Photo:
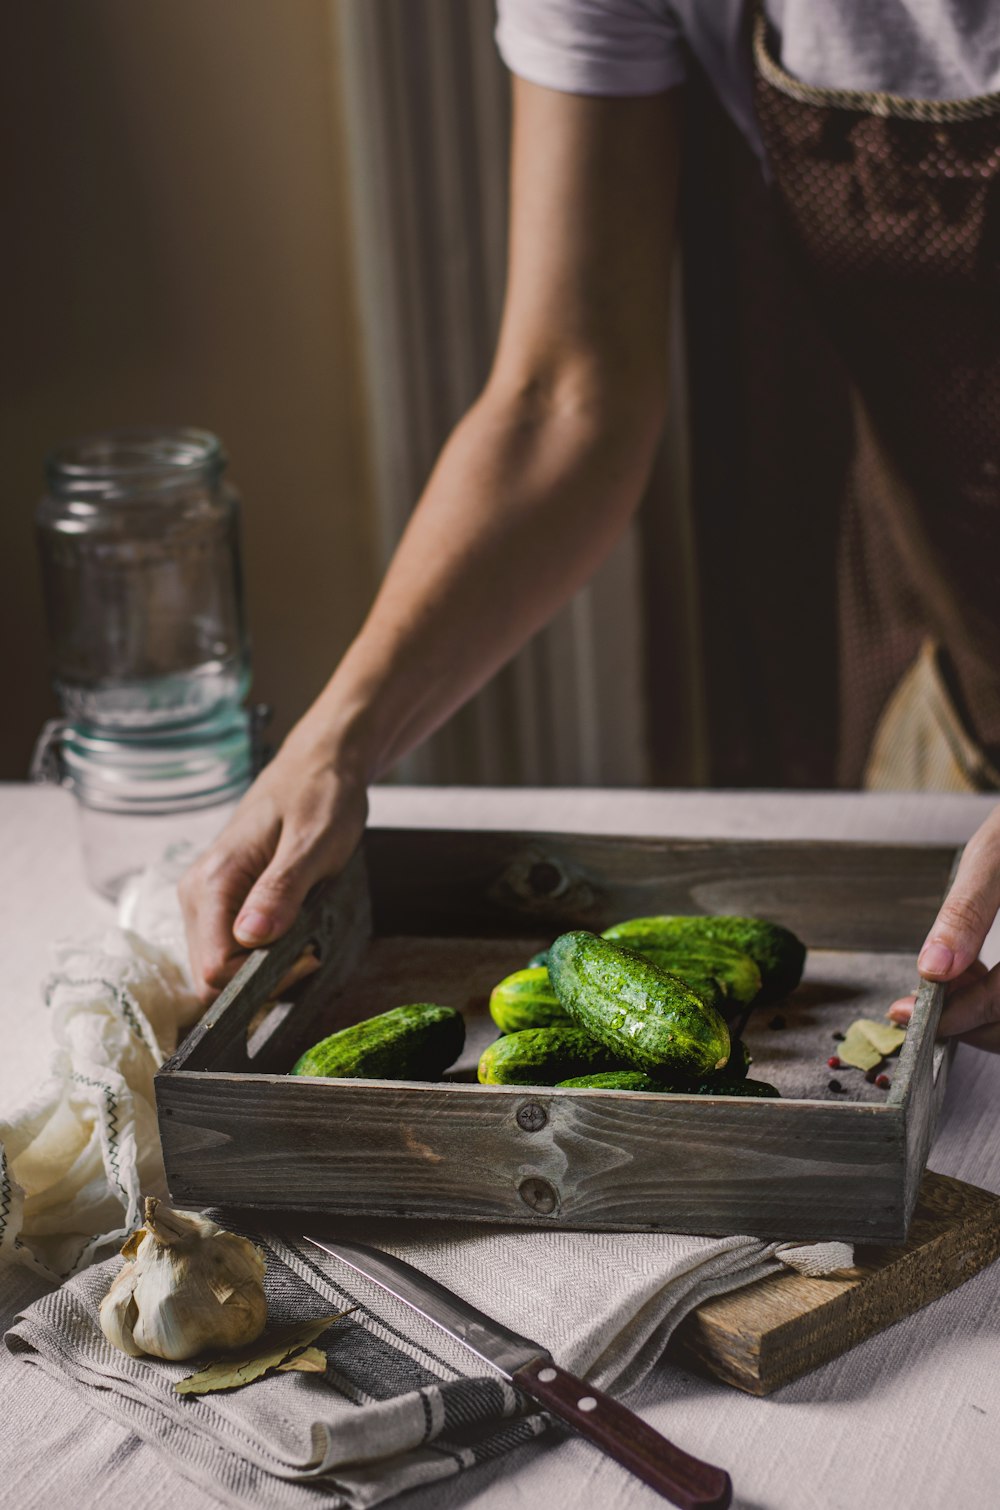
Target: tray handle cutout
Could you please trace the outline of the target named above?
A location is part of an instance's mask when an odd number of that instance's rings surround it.
[[[313,1024],[358,964],[371,936],[371,908],[363,850],[359,848],[340,876],[320,883],[311,890],[292,929],[272,946],[252,952],[242,967],[160,1071],[161,1076],[183,1071],[215,1071],[231,1073],[285,1069],[301,1043],[303,1050],[312,1040]],[[298,981],[291,999],[282,1000],[282,986],[306,953],[315,953],[320,966]]]

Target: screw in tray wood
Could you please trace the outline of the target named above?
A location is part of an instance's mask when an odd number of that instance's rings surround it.
[[[547,1121],[547,1114],[544,1108],[537,1103],[527,1103],[519,1108],[516,1114],[517,1123],[522,1129],[528,1132],[536,1132],[545,1126]]]
[[[518,1193],[526,1205],[536,1213],[544,1215],[551,1214],[558,1206],[558,1194],[554,1187],[546,1180],[537,1176],[529,1176],[522,1181],[518,1188]]]

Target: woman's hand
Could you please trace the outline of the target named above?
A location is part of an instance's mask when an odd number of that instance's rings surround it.
[[[919,973],[927,980],[948,983],[947,998],[938,1033],[993,1052],[1000,1052],[1000,965],[988,970],[977,957],[1000,908],[1000,810],[999,806],[968,842],[953,885],[929,933],[918,958]],[[910,1019],[915,998],[911,996],[895,1002],[889,1010],[890,1018],[904,1026]]]
[[[366,782],[347,762],[337,765],[321,747],[293,734],[246,794],[223,832],[182,878],[179,889],[193,977],[200,999],[207,1005],[242,965],[248,950],[274,941],[291,927],[309,889],[320,879],[337,874],[345,865],[362,835],[367,815]],[[312,968],[304,961],[294,968],[286,986]]]

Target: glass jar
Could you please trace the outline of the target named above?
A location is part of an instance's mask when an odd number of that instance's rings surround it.
[[[128,878],[146,866],[194,859],[221,830],[254,775],[257,710],[229,709],[188,726],[160,732],[156,738],[117,738],[57,719],[47,725],[35,749],[32,778],[65,786],[75,794],[85,873],[91,885],[103,895],[116,900]]]
[[[241,704],[250,684],[249,653],[243,606],[238,493],[223,479],[227,458],[215,436],[196,429],[137,429],[110,432],[79,440],[55,451],[47,461],[48,490],[38,506],[36,521],[55,687],[66,718],[83,726],[129,732],[167,728],[211,716],[221,708]]]
[[[38,506],[36,521],[55,685],[64,716],[46,726],[35,750],[33,778],[66,786],[76,795],[85,868],[92,884],[107,897],[116,897],[130,875],[184,847],[191,856],[203,849],[223,825],[254,773],[261,712],[241,706],[250,685],[250,658],[243,606],[238,493],[223,479],[227,460],[218,439],[205,431],[147,429],[109,432],[63,446],[47,459],[48,490]]]

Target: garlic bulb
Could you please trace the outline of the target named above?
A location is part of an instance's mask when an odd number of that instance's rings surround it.
[[[152,1197],[145,1198],[145,1226],[133,1233],[120,1251],[127,1260],[100,1305],[100,1323],[107,1340],[132,1356],[151,1355],[170,1360],[184,1360],[210,1349],[229,1349],[255,1341],[266,1324],[263,1253],[251,1241],[225,1230],[198,1213],[175,1210]]]

